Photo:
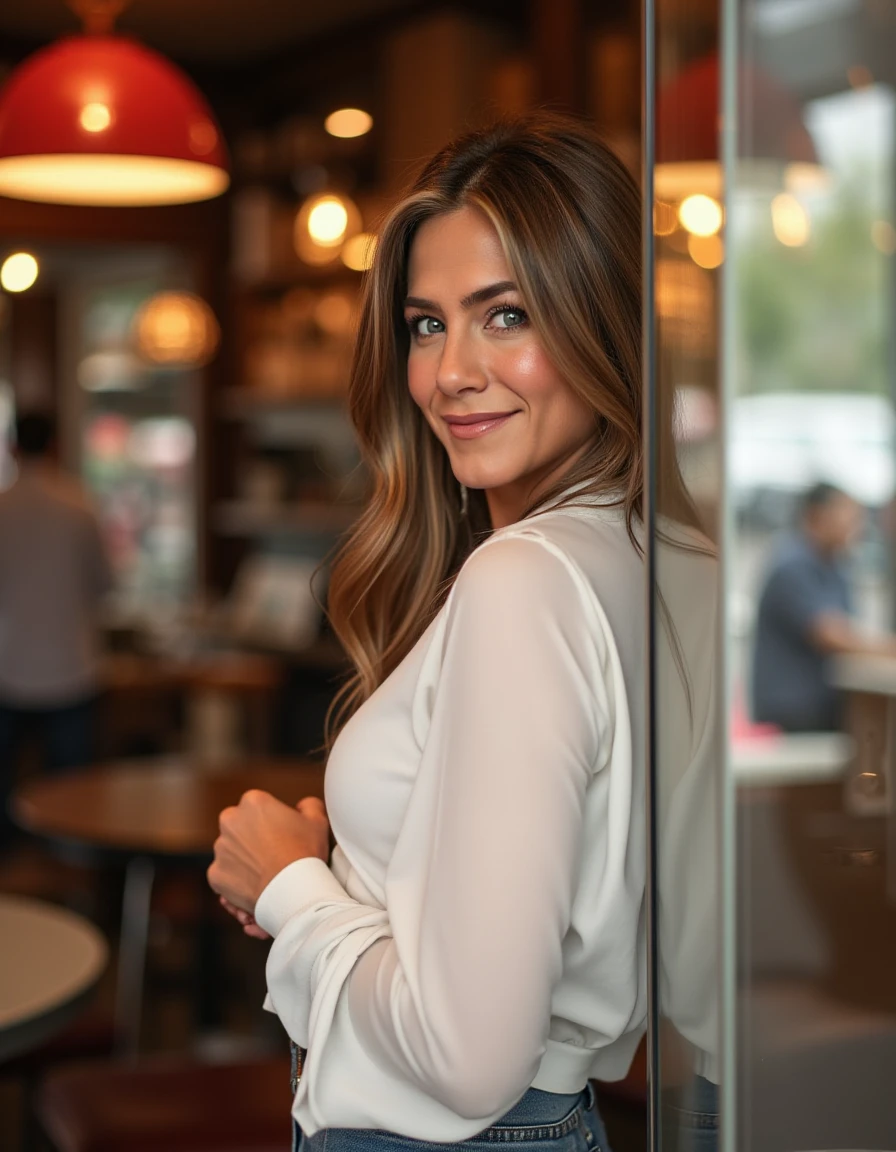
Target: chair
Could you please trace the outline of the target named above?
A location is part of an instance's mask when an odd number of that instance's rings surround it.
[[[58,1152],[224,1152],[282,1152],[290,1146],[289,1058],[275,1058],[228,1064],[201,1064],[178,1057],[152,1057],[135,1064],[94,1063],[73,1065],[50,1073],[43,1082],[34,1101],[37,1122]]]

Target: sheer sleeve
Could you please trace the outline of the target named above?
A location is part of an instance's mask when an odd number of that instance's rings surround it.
[[[520,536],[495,539],[480,548],[462,569],[449,603],[438,682],[430,703],[419,772],[387,876],[385,912],[353,902],[321,861],[298,861],[273,880],[257,904],[258,921],[275,935],[267,967],[269,994],[288,1031],[319,1060],[317,1027],[332,1015],[336,999],[347,996],[352,1029],[369,1056],[461,1116],[490,1122],[520,1097],[535,1076],[548,1036],[552,992],[561,974],[561,947],[569,926],[581,855],[585,790],[612,735],[612,704],[606,640],[592,590],[567,558],[545,540]]]

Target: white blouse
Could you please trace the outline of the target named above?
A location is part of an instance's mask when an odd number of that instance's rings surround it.
[[[501,1117],[531,1086],[553,1092],[576,1093],[590,1077],[623,1078],[645,1026],[645,826],[644,817],[645,575],[618,509],[593,506],[550,510],[494,533],[465,563],[442,610],[406,658],[343,728],[326,767],[326,803],[337,843],[330,868],[318,859],[297,860],[272,879],[257,902],[255,918],[274,938],[267,963],[268,1007],[277,1013],[291,1038],[309,1051],[292,1112],[307,1135],[325,1126],[384,1129],[431,1141],[463,1141]]]

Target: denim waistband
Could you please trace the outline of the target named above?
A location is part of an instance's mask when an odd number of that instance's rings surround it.
[[[513,1140],[521,1139],[520,1128],[526,1129],[526,1139],[558,1139],[577,1128],[581,1118],[578,1106],[581,1101],[586,1112],[595,1104],[590,1082],[582,1092],[573,1094],[550,1093],[531,1087],[518,1102],[492,1126],[478,1134],[477,1139],[500,1142],[510,1139],[509,1129],[513,1129]]]

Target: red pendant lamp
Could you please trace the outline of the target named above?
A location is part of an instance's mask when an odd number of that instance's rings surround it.
[[[685,65],[657,94],[655,191],[660,198],[674,201],[696,192],[720,197],[723,183],[720,159],[720,58],[715,51]],[[738,183],[773,188],[777,186],[802,187],[819,184],[826,177],[797,100],[777,79],[750,63],[740,62],[737,75],[738,135],[737,145]]]
[[[143,206],[193,202],[217,196],[229,186],[228,160],[220,129],[209,106],[194,84],[165,58],[129,38],[113,34],[111,26],[127,0],[69,0],[84,20],[85,33],[65,38],[34,54],[15,70],[0,91],[0,195],[49,203],[108,206]]]

